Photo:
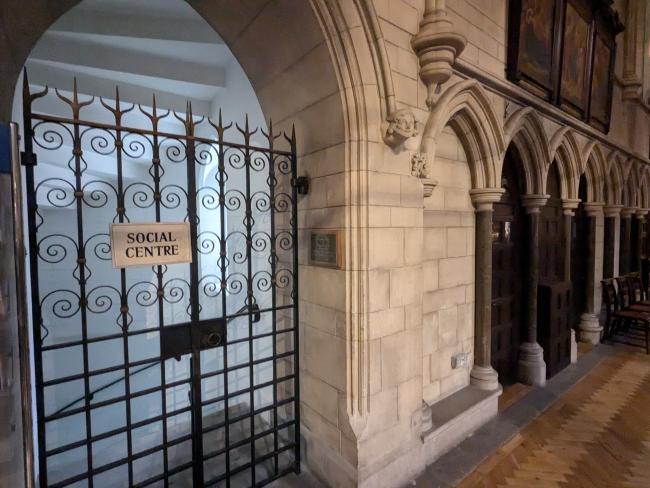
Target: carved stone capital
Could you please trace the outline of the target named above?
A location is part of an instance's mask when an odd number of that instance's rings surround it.
[[[522,205],[525,209],[527,213],[539,213],[541,207],[545,206],[546,203],[550,197],[549,195],[528,194],[526,195],[522,195]]]
[[[601,202],[587,202],[583,204],[584,206],[585,212],[588,217],[597,217],[603,214],[603,210],[604,204]]]
[[[480,189],[474,189],[470,190],[470,197],[474,206],[477,211],[491,211],[494,203],[498,202],[505,191],[505,188],[482,188]]]
[[[424,16],[420,24],[419,32],[412,38],[411,45],[419,59],[420,69],[419,73],[420,77],[427,87],[428,92],[427,99],[427,105],[431,108],[435,102],[436,94],[438,87],[452,76],[452,66],[465,47],[467,42],[466,38],[455,31],[453,23],[443,6],[434,6],[433,2],[427,1]]]
[[[424,179],[429,178],[430,175],[429,170],[427,158],[427,154],[418,152],[413,154],[411,161],[411,174],[416,177]]]
[[[631,216],[635,214],[637,210],[637,208],[631,207],[623,207],[620,212],[621,218],[631,218]]]
[[[640,209],[637,209],[636,214],[635,214],[638,219],[644,219],[649,212],[649,209],[642,208],[638,208]]]
[[[395,147],[402,143],[409,138],[418,135],[417,122],[413,113],[410,109],[400,109],[389,115],[385,124],[384,140],[390,147]]]

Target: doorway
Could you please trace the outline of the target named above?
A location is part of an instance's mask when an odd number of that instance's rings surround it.
[[[580,318],[586,307],[586,295],[587,277],[589,257],[589,244],[588,240],[589,232],[589,218],[586,214],[584,204],[587,200],[587,182],[584,174],[580,177],[578,197],[582,201],[576,210],[572,223],[571,250],[571,274],[572,316],[571,320],[573,329],[577,329],[580,322]]]
[[[499,375],[500,383],[507,384],[516,380],[517,364],[524,310],[523,282],[524,236],[523,213],[520,199],[523,183],[519,169],[520,165],[516,149],[512,147],[506,153],[502,174],[502,187],[506,190],[499,202],[494,204],[492,239],[492,298],[491,363]]]
[[[26,189],[38,442],[39,481],[42,487],[87,486],[117,487],[132,486],[260,486],[299,468],[297,266],[296,147],[295,136],[222,120],[194,116],[189,102],[184,113],[162,109],[121,102],[118,94],[110,101],[80,95],[75,82],[69,95],[45,89],[33,93],[25,77],[23,96]],[[126,267],[116,264],[117,242],[111,236],[114,226],[135,225],[131,242],[152,244],[151,235],[168,223],[187,227],[189,258]],[[181,132],[162,130],[168,120],[180,121]],[[146,230],[141,241],[137,229]]]

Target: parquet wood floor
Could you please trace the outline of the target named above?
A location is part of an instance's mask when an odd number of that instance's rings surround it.
[[[462,488],[650,488],[650,357],[630,350],[623,350],[614,356],[607,358],[544,413],[502,446],[460,483]]]

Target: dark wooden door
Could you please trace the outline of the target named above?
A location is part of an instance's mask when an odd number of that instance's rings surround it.
[[[571,281],[572,307],[571,326],[577,328],[580,321],[581,314],[585,311],[586,303],[586,292],[589,250],[588,236],[589,234],[589,218],[585,211],[582,202],[576,210],[572,223],[571,250]],[[579,197],[581,201],[586,203],[587,197],[587,188],[585,175],[580,178],[579,191]]]
[[[518,353],[521,337],[523,302],[523,268],[522,264],[523,250],[523,227],[520,194],[521,185],[515,158],[509,151],[504,164],[502,184],[506,191],[499,202],[494,205],[492,251],[493,264],[492,283],[492,304],[491,363],[499,375],[501,382],[509,383],[515,380]]]
[[[547,369],[547,377],[551,377],[570,363],[571,314],[572,304],[570,283],[565,280],[564,269],[565,240],[563,233],[563,214],[560,195],[560,181],[555,161],[549,171],[547,185],[547,192],[550,196],[548,203],[541,209],[539,247],[540,255],[540,279],[538,291],[538,340],[544,351],[544,357]]]

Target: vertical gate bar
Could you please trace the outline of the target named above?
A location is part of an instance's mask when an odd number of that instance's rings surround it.
[[[226,178],[225,171],[224,128],[222,120],[221,109],[220,111],[217,131],[218,139],[218,158],[219,190],[220,224],[220,260],[221,282],[222,306],[222,315],[225,320],[227,314],[227,262],[226,229],[225,184]],[[226,320],[225,324],[226,330],[223,351],[223,356],[224,408],[224,428],[226,471],[226,488],[230,488],[230,475],[229,422],[228,369],[228,330],[227,332],[228,323]]]
[[[250,428],[251,444],[250,448],[251,464],[251,486],[255,486],[256,482],[255,447],[255,441],[254,437],[255,429],[254,374],[253,319],[252,313],[253,297],[252,254],[251,250],[252,242],[252,218],[250,168],[251,163],[250,154],[250,135],[248,115],[246,115],[245,124],[245,132],[244,136],[245,144],[245,213],[246,239],[247,275],[247,294],[246,303],[249,307],[248,312],[248,329],[249,337],[248,341],[249,349],[249,383],[250,389],[249,393],[250,409]]]
[[[80,301],[80,311],[81,317],[84,382],[84,392],[85,396],[84,407],[86,430],[87,468],[89,473],[92,471],[92,445],[90,441],[92,437],[90,406],[90,392],[88,346],[86,281],[85,272],[85,254],[83,220],[83,193],[81,164],[82,156],[79,117],[80,105],[78,99],[77,81],[75,77],[73,88],[73,99],[72,103],[73,117],[73,154],[75,162],[75,194],[76,198],[78,254]],[[93,488],[93,477],[88,474],[88,488]]]
[[[279,468],[278,445],[278,427],[277,384],[277,326],[276,322],[277,318],[276,305],[277,307],[276,286],[276,244],[275,221],[275,170],[274,139],[272,121],[269,121],[269,131],[268,135],[269,147],[269,175],[268,179],[269,183],[270,235],[271,251],[270,262],[271,267],[272,329],[272,347],[273,369],[273,424],[274,446],[274,476],[278,475]]]
[[[34,346],[34,362],[36,414],[38,449],[38,460],[40,487],[45,488],[47,484],[47,466],[45,454],[44,391],[43,384],[42,347],[41,327],[42,319],[40,301],[38,262],[38,254],[37,227],[36,218],[38,205],[35,187],[33,140],[34,135],[32,127],[32,101],[26,69],[23,73],[23,116],[25,161],[32,162],[25,167],[26,179],[26,192],[29,258],[32,320],[32,330]]]
[[[154,188],[155,218],[157,223],[161,223],[161,196],[160,183],[161,179],[160,168],[161,163],[160,156],[158,134],[158,121],[156,101],[155,95],[153,95],[152,106],[152,113],[150,119],[152,126],[152,157]],[[163,458],[164,488],[168,488],[169,484],[168,469],[167,424],[166,385],[165,359],[161,359],[160,367],[161,397],[162,426]],[[162,339],[164,323],[164,307],[163,274],[162,265],[156,266],[157,291],[159,334]]]
[[[295,437],[295,472],[299,473],[301,468],[300,437],[300,416],[299,359],[299,314],[298,305],[299,301],[298,264],[298,239],[297,224],[298,220],[297,189],[296,178],[297,180],[297,168],[296,145],[295,125],[292,126],[291,143],[292,202],[292,217],[291,222],[293,242],[293,268],[294,278],[293,280],[294,288],[292,293],[293,297],[293,312],[294,318],[293,322],[294,332],[294,405],[295,427],[294,435]]]
[[[24,478],[25,488],[35,488],[35,480],[33,438],[31,363],[26,295],[27,295],[25,265],[25,245],[23,215],[23,192],[20,160],[19,137],[19,125],[13,121],[10,125],[11,137],[11,170],[12,212],[14,231],[14,246],[16,289],[16,301],[21,389],[22,425],[24,466]]]
[[[128,475],[129,485],[133,484],[132,438],[131,421],[130,376],[130,372],[128,366],[129,362],[128,321],[128,303],[126,279],[126,268],[120,268],[120,292],[121,306],[120,310],[122,326],[123,351],[125,368],[124,373],[125,402],[126,414],[127,441]],[[116,161],[117,177],[117,217],[119,223],[124,223],[124,219],[126,211],[125,206],[123,176],[122,143],[121,118],[122,114],[120,106],[119,89],[116,86],[115,107],[114,113],[116,126],[115,133]]]
[[[191,104],[188,103],[186,111],[186,145],[188,217],[190,225],[192,261],[190,265],[190,298],[191,320],[190,330],[192,346],[191,362],[192,388],[192,432],[193,459],[194,467],[193,471],[194,487],[203,486],[202,406],[201,405],[201,369],[200,352],[197,341],[194,336],[199,319],[198,288],[199,284],[198,267],[198,223],[196,197],[197,198],[195,166],[195,143],[193,137],[194,125]]]

